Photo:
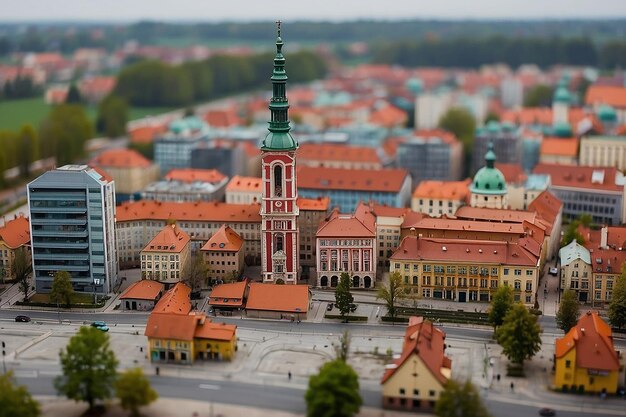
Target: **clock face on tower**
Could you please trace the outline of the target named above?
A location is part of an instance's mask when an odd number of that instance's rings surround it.
[[[276,201],[274,202],[274,206],[277,210],[281,210],[283,204],[282,201]]]

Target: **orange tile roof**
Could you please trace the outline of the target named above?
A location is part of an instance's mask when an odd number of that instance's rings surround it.
[[[538,108],[523,108],[515,110],[508,110],[503,112],[500,117],[501,122],[507,122],[519,125],[537,125],[552,126],[553,122],[553,112],[551,108],[536,107]],[[574,127],[584,118],[588,116],[583,108],[570,108],[568,112],[568,122]]]
[[[372,201],[370,201],[367,205],[371,212],[375,217],[403,217],[411,210],[408,208],[404,208],[392,207]]]
[[[26,245],[30,242],[30,226],[28,218],[21,215],[11,220],[10,220],[4,224],[4,226],[0,227],[0,239],[5,243],[8,248],[13,249]]]
[[[452,145],[459,143],[459,141],[454,134],[445,130],[441,129],[420,129],[413,132],[413,137],[418,137],[423,140],[429,141],[430,140],[438,139],[447,144]]]
[[[131,299],[152,300],[156,300],[159,295],[164,289],[164,284],[157,281],[151,280],[146,280],[144,279],[136,282],[126,289],[119,299]]]
[[[617,248],[621,248],[626,249],[626,227],[608,227],[607,236],[607,245]]]
[[[213,340],[230,341],[235,337],[237,326],[223,323],[216,323],[212,322],[207,318],[203,319],[197,319],[197,323],[194,335],[194,338]],[[203,317],[204,314],[200,313]]]
[[[423,219],[426,218],[430,218],[430,216],[426,214],[420,212],[416,212],[411,210],[405,214],[405,216],[404,220],[401,226],[401,228],[408,228],[412,227]]]
[[[454,231],[477,232],[502,233],[524,235],[525,231],[522,223],[508,223],[492,222],[471,220],[453,219],[443,217],[439,218],[424,218],[411,226],[417,229],[422,229],[445,230]]]
[[[534,223],[537,215],[534,212],[518,210],[480,208],[468,206],[463,206],[456,210],[455,217],[462,219],[480,220],[487,221],[520,223],[524,221]]]
[[[140,200],[142,201],[124,203],[116,208],[116,222],[144,220],[163,220],[174,219],[178,221],[199,221],[228,223],[232,222],[255,223],[260,223],[261,219],[260,214],[260,206],[256,203],[247,205],[241,204],[231,204],[215,202],[163,202],[148,200]]]
[[[147,168],[153,165],[152,162],[136,151],[131,149],[111,149],[103,152],[90,160],[89,165],[102,167],[105,168]]]
[[[248,298],[246,305],[246,310],[253,310],[276,311],[292,313],[307,313],[309,306],[309,289],[308,285],[283,285],[256,283],[250,283]]]
[[[403,350],[401,356],[393,362],[394,366],[386,370],[381,382],[383,384],[415,354],[419,357],[435,379],[443,385],[447,382],[448,377],[442,373],[442,368],[449,370],[451,369],[451,359],[445,356],[445,332],[438,328],[429,320],[425,320],[421,317],[411,317],[405,333],[403,345]]]
[[[310,167],[305,167],[298,168],[298,187],[304,189],[331,190],[338,190],[375,191],[395,193],[401,189],[408,175],[406,170],[402,169],[389,169],[375,170],[353,169]]]
[[[621,108],[626,107],[626,87],[618,86],[590,85],[587,90],[585,99],[585,103],[590,105],[597,104],[606,104],[614,107]]]
[[[506,182],[516,184],[522,183],[526,181],[527,177],[520,163],[496,163],[495,166],[504,176]]]
[[[422,198],[435,199],[450,200],[465,201],[469,194],[469,186],[471,183],[471,179],[467,179],[463,181],[441,181],[427,180],[421,181],[413,193],[413,198]]]
[[[209,297],[209,305],[216,306],[241,307],[244,303],[244,299],[248,282],[245,280],[240,282],[221,284],[214,287]]]
[[[226,191],[255,191],[262,192],[262,179],[255,177],[246,177],[237,175],[232,177],[226,187]]]
[[[336,208],[327,218],[320,222],[316,235],[317,238],[336,237],[363,237],[370,238],[375,237],[375,216],[368,210],[364,210],[360,216],[349,214],[340,214]],[[359,207],[364,204],[362,202]]]
[[[408,118],[408,116],[406,112],[394,106],[390,105],[387,105],[371,113],[369,120],[372,124],[388,128],[397,127],[405,124]]]
[[[397,260],[415,261],[419,260],[451,262],[471,262],[506,265],[537,266],[539,258],[521,244],[502,241],[496,241],[461,239],[428,238],[411,236],[406,236],[390,259]]]
[[[573,166],[565,165],[541,163],[535,166],[533,172],[537,174],[545,174],[550,175],[552,186],[588,189],[595,189],[618,192],[623,192],[623,187],[615,183],[616,177],[618,170],[614,167],[601,167]],[[594,181],[592,179],[594,172],[603,173],[600,178]]]
[[[153,313],[149,316],[144,335],[149,338],[175,340],[190,341],[197,339],[217,340],[230,341],[235,337],[237,326],[223,323],[214,323],[203,313],[192,312],[188,314]]]
[[[132,143],[152,143],[156,136],[167,131],[167,126],[164,124],[160,124],[156,125],[144,125],[129,129],[128,134]]]
[[[319,197],[314,199],[308,198],[297,198],[297,205],[299,210],[312,211],[327,211],[329,207],[330,203],[330,197]]]
[[[556,340],[555,347],[555,354],[556,358],[561,358],[572,349],[576,347],[576,367],[608,371],[619,371],[620,365],[618,355],[614,348],[611,328],[599,317],[597,312],[589,311],[581,317],[576,325],[563,337]]]
[[[547,190],[544,190],[528,206],[528,211],[534,211],[543,219],[553,224],[561,210],[563,205],[561,201],[553,194]]]
[[[576,158],[578,154],[579,139],[575,137],[571,138],[544,137],[541,143],[540,154],[543,155],[568,156],[566,157]]]
[[[297,149],[297,155],[298,161],[325,161],[360,162],[381,163],[380,159],[375,149],[370,147],[352,146],[339,144],[317,143],[304,143]]]
[[[202,169],[185,168],[181,169],[171,169],[164,177],[165,180],[178,181],[189,183],[197,182],[218,183],[227,178],[226,176],[217,170],[213,169]]]
[[[190,241],[190,236],[186,233],[175,224],[167,225],[142,249],[142,252],[162,252],[179,253],[183,251]]]
[[[86,95],[91,95],[96,94],[105,95],[112,91],[115,86],[116,82],[116,78],[111,76],[95,76],[87,78],[80,80],[79,87],[81,94]]]
[[[243,240],[233,229],[223,224],[210,238],[201,249],[203,251],[221,251],[228,252],[239,251],[243,245]]]
[[[187,315],[191,310],[191,303],[190,298],[191,288],[183,283],[182,282],[178,282],[169,290],[163,295],[154,308],[153,313],[171,313],[177,315]]]
[[[243,124],[242,120],[239,117],[235,108],[230,108],[226,109],[215,109],[207,111],[204,116],[204,120],[212,127],[229,127],[241,125]]]

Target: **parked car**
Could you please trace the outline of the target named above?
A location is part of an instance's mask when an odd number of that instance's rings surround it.
[[[357,304],[352,303],[351,305],[350,303],[350,312],[352,312],[352,313],[356,311],[357,307]]]
[[[549,269],[549,274],[555,276],[559,275],[558,274],[558,268],[554,267],[553,267]]]
[[[91,323],[91,326],[96,328],[104,332],[108,332],[109,330],[109,329],[105,322],[101,321],[95,321]]]
[[[330,304],[329,302],[326,308],[327,311],[331,311],[334,307],[334,304],[331,302]]]
[[[555,410],[550,408],[543,408],[539,410],[539,415],[543,417],[554,417],[556,414]]]
[[[30,322],[31,320],[31,318],[27,316],[23,315],[19,315],[15,317],[15,322]]]

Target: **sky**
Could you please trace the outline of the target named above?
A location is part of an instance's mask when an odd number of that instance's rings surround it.
[[[384,19],[388,20],[420,18],[459,19],[529,19],[600,18],[613,18],[626,17],[626,0],[306,0],[91,0],[0,0],[0,21],[120,21],[125,22],[142,20],[191,21],[263,21],[281,19],[286,23],[290,20],[321,20],[340,21],[362,19]]]

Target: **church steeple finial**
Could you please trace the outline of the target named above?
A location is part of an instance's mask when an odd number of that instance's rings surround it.
[[[271,78],[272,84],[272,97],[270,100],[269,108],[271,113],[271,119],[269,123],[269,133],[264,140],[261,147],[262,150],[293,150],[297,149],[298,145],[289,132],[291,128],[288,115],[289,104],[286,95],[286,83],[288,78],[285,69],[285,59],[282,53],[283,42],[281,36],[281,21],[277,20],[276,54],[274,58],[274,66]]]
[[[495,167],[496,155],[494,151],[494,146],[493,141],[490,141],[488,145],[488,149],[485,155],[486,166],[489,168],[493,168]]]

